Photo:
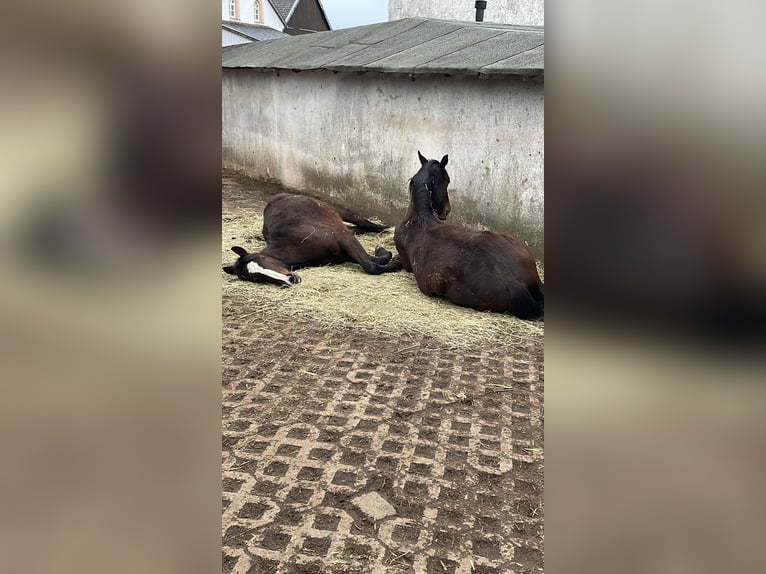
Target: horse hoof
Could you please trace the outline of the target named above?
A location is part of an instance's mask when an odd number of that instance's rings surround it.
[[[381,246],[377,246],[374,253],[377,264],[385,265],[391,261],[392,257],[392,253],[386,249]]]
[[[288,275],[288,278],[290,285],[294,285],[302,282],[302,279],[296,274],[292,273]]]

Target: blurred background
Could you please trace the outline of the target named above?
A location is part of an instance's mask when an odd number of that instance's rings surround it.
[[[220,566],[220,254],[220,52],[217,7],[210,2],[157,2],[99,3],[86,0],[60,3],[7,3],[0,10],[0,265],[0,363],[2,367],[0,505],[0,572],[169,572],[216,571]]]
[[[766,336],[766,107],[766,73],[762,65],[764,4],[752,2],[546,1],[546,293],[548,297],[546,329],[546,566],[550,572],[749,572],[760,569],[759,543],[766,531],[762,485],[765,477],[764,363]]]
[[[220,63],[217,6],[209,2],[134,2],[111,5],[84,0],[58,5],[35,1],[0,8],[0,263],[0,362],[1,366],[0,571],[216,572],[220,565]],[[549,572],[735,572],[756,570],[764,527],[764,365],[766,78],[762,2],[547,1],[546,233],[547,329],[546,559]]]

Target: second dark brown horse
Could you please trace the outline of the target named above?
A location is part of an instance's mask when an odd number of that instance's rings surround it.
[[[293,271],[300,268],[352,262],[359,264],[366,273],[377,274],[401,270],[401,262],[381,246],[376,249],[374,256],[370,256],[356,238],[355,233],[380,232],[387,228],[359,216],[344,208],[336,207],[312,197],[284,193],[273,196],[264,210],[264,222],[262,231],[267,247],[256,253],[249,253],[238,245],[231,249],[240,256],[234,265],[222,267],[225,272],[253,282],[268,282],[290,287],[301,280]]]
[[[523,319],[536,319],[544,316],[544,301],[543,286],[536,269],[535,260],[524,244],[516,238],[487,231],[479,231],[444,223],[450,208],[447,187],[450,181],[446,168],[448,156],[444,156],[441,161],[426,159],[418,152],[422,168],[410,180],[410,204],[403,222],[396,227],[394,239],[404,269],[413,273],[419,288],[425,295],[443,297],[458,305],[485,311],[506,312]]]

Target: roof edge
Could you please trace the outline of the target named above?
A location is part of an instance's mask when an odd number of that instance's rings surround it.
[[[316,0],[323,18],[328,27],[328,31],[335,31],[332,27],[330,23],[325,10],[320,0]],[[290,11],[285,19],[285,26],[289,27],[287,23],[293,15],[298,5],[300,4],[301,0],[296,0],[293,4]]]
[[[284,27],[287,27],[287,23],[285,19],[283,18],[281,14],[272,1],[273,0],[266,0],[271,6],[273,10],[276,14],[282,23]]]
[[[225,24],[222,24],[222,28],[232,33],[242,37],[245,38],[255,41],[257,41],[257,39],[256,38],[245,33],[230,27]]]
[[[249,69],[259,71],[316,71],[325,70],[335,73],[364,73],[401,74],[410,76],[441,75],[482,78],[511,76],[524,77],[544,77],[544,27],[514,25],[499,23],[479,23],[467,21],[414,17],[385,22],[367,24],[345,29],[322,31],[313,34],[274,39],[269,44],[274,47],[270,53],[276,57],[251,58],[244,48],[227,53],[222,60],[222,69]],[[391,61],[390,54],[377,60],[361,60],[356,63],[343,61],[344,54],[335,59],[307,57],[306,61],[285,55],[279,57],[278,52],[289,52],[292,45],[280,42],[299,42],[300,50],[307,50],[313,44],[329,51],[335,47],[331,41],[326,46],[321,37],[340,34],[339,38],[349,37],[349,42],[354,43],[364,32],[351,31],[376,26],[388,26],[403,22],[413,22],[416,29],[423,22],[440,22],[463,28],[467,27],[508,34],[514,37],[528,38],[519,42],[526,47],[521,52],[505,55],[499,62],[532,50],[539,50],[538,55],[509,62],[496,69],[486,59],[479,65],[465,66],[446,64],[446,68],[423,61]],[[404,24],[405,32],[413,27]],[[526,46],[531,40],[536,46]],[[539,45],[534,41],[539,36]],[[382,65],[376,62],[386,60]]]
[[[378,69],[355,70],[341,69],[330,67],[303,69],[271,67],[225,66],[221,69],[250,71],[262,73],[281,73],[292,72],[296,74],[315,72],[326,72],[330,74],[345,74],[359,76],[365,74],[380,74],[388,76],[401,76],[409,78],[419,76],[433,76],[467,78],[473,78],[482,80],[500,78],[545,79],[545,68],[523,68],[500,72],[489,70],[483,70],[472,73],[463,73],[446,70],[397,70],[397,71]],[[241,46],[241,45],[225,46],[227,50]]]
[[[328,27],[328,31],[334,31],[325,10],[321,0],[316,0],[321,12],[324,19]]]

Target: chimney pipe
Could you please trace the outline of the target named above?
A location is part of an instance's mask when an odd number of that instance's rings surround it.
[[[484,12],[487,5],[487,1],[479,0],[475,1],[476,15],[476,22],[483,22],[484,18]]]

